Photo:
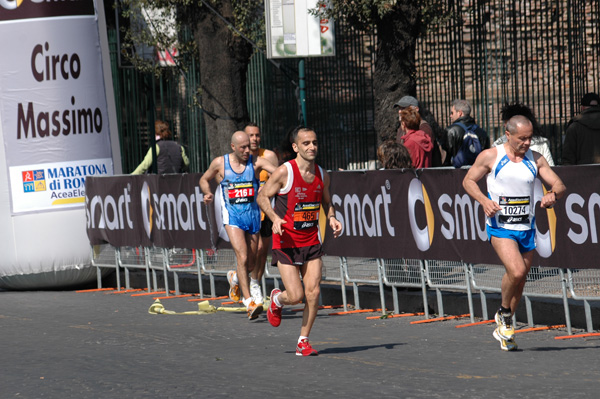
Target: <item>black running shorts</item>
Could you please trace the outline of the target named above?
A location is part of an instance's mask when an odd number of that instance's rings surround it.
[[[272,265],[276,266],[278,262],[289,265],[300,266],[309,261],[324,256],[321,243],[316,245],[296,248],[272,249]]]

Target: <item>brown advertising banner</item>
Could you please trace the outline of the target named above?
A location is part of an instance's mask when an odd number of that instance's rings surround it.
[[[439,169],[425,169],[418,172],[393,170],[358,172],[331,172],[331,193],[337,216],[344,226],[340,237],[333,239],[331,231],[327,231],[324,242],[325,251],[329,255],[391,258],[407,258],[453,260],[477,263],[500,263],[498,258],[489,244],[485,230],[485,218],[482,208],[464,192],[462,182],[467,170]],[[539,179],[535,188],[537,236],[535,264],[543,266],[578,268],[598,268],[598,228],[600,213],[600,166],[586,166],[560,167],[554,168],[567,187],[567,193],[553,209],[543,209],[538,205],[544,190]]]
[[[465,193],[461,183],[467,170],[442,169],[331,172],[331,194],[337,217],[343,225],[342,235],[334,240],[327,226],[323,247],[327,254],[337,256],[428,259],[463,261],[471,263],[500,263],[487,239],[483,209]],[[203,197],[198,186],[200,174],[93,177],[86,178],[86,206],[89,240],[94,245],[108,242],[116,246],[152,246],[188,248],[218,248],[230,246],[221,221],[219,195],[209,210],[202,202]],[[567,193],[553,209],[543,209],[538,205],[544,190],[538,179],[535,190],[537,236],[535,265],[571,268],[599,268],[598,229],[600,225],[600,170],[599,165],[559,167],[554,169],[567,185]],[[485,183],[482,179],[481,185],[485,190]]]
[[[209,217],[198,183],[201,174],[184,174],[180,175],[146,175],[136,176],[90,177],[86,180],[86,199],[87,229],[89,240],[92,245],[107,243],[117,246],[150,246],[188,248],[210,248],[216,246],[217,241],[216,236],[211,237],[211,231],[218,232],[210,227],[215,224],[213,211]]]

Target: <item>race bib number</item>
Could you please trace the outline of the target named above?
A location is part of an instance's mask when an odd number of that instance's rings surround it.
[[[530,205],[530,197],[511,197],[501,196],[499,199],[499,204],[502,209],[498,219],[501,223],[512,224],[529,223]]]
[[[232,205],[250,203],[254,202],[254,188],[252,182],[234,182],[228,184],[228,191],[229,203]]]
[[[293,213],[294,229],[299,230],[307,229],[312,228],[316,226],[318,222],[318,216],[320,208],[320,204],[317,202],[313,202],[309,203],[300,203],[296,204]]]

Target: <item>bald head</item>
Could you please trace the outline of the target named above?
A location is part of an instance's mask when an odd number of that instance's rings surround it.
[[[238,146],[243,142],[246,140],[250,141],[249,140],[248,134],[243,131],[236,131],[232,136],[231,140],[231,144],[237,146]]]
[[[245,163],[249,159],[250,151],[250,140],[248,134],[243,131],[237,131],[232,135],[231,142],[232,153],[237,160],[241,163]]]
[[[530,127],[529,128],[533,129],[533,127],[530,120],[526,117],[522,115],[516,115],[509,119],[506,125],[506,130],[512,134],[513,134],[517,133],[517,129],[525,127]]]

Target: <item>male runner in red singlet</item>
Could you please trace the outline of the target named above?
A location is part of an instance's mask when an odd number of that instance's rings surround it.
[[[255,257],[256,262],[251,272],[250,287],[250,292],[256,304],[263,304],[264,299],[260,282],[264,273],[268,252],[271,247],[272,231],[272,224],[269,218],[265,217],[264,213],[261,213],[261,225],[257,252]],[[261,138],[261,132],[259,127],[255,123],[249,122],[243,130],[248,134],[250,141],[250,150],[255,160],[262,157],[266,159],[276,166],[279,164],[277,156],[273,151],[264,148],[260,148]],[[269,177],[269,173],[265,170],[261,170],[259,178],[261,188],[266,182]]]
[[[277,328],[281,321],[282,306],[300,303],[306,297],[301,330],[296,350],[296,356],[307,356],[319,354],[311,346],[308,340],[309,334],[316,318],[322,273],[322,251],[318,228],[318,218],[320,206],[322,205],[335,238],[341,233],[342,225],[335,217],[335,211],[332,205],[329,190],[329,175],[320,168],[315,162],[317,154],[317,135],[312,129],[302,128],[297,130],[291,138],[293,148],[297,155],[295,159],[281,165],[271,176],[259,194],[258,203],[261,209],[273,223],[272,229],[275,234],[273,241],[272,262],[278,266],[285,290],[274,289],[271,293],[271,301],[267,314],[270,324]],[[274,208],[271,207],[270,198],[277,195]]]

